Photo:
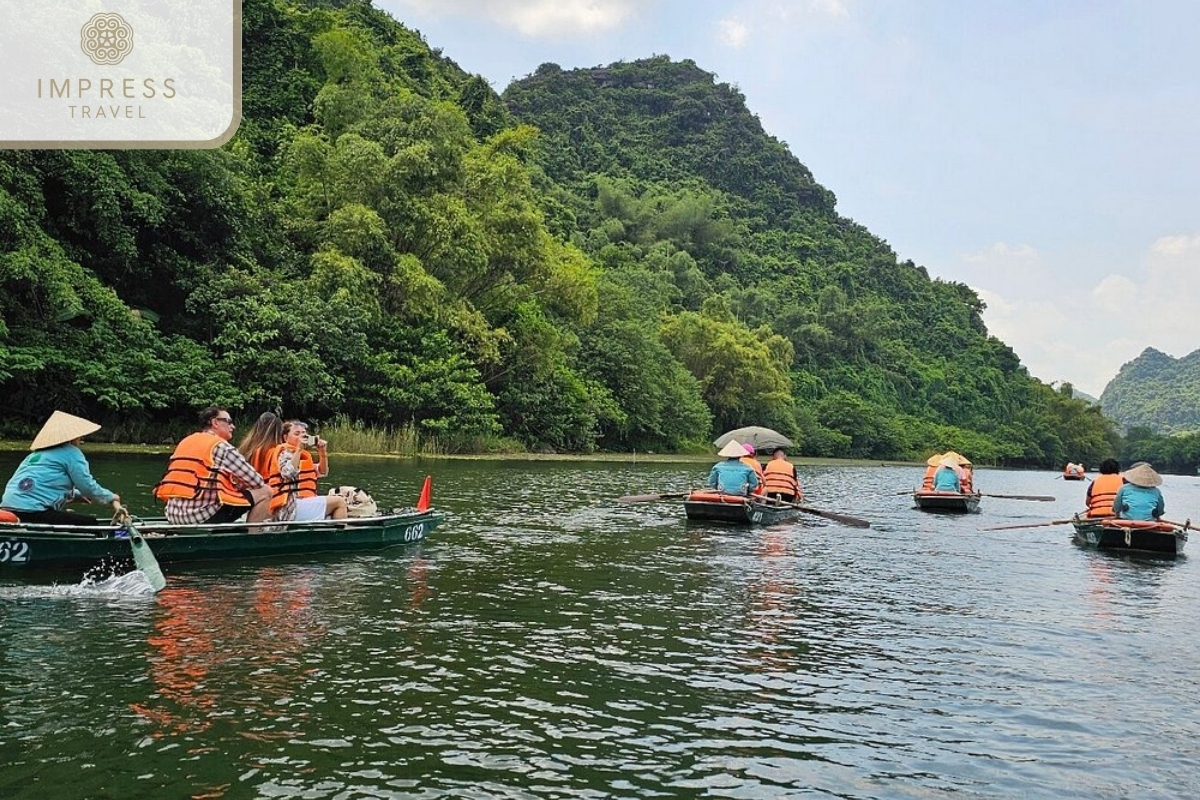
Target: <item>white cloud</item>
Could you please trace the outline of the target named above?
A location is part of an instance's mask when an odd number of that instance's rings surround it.
[[[734,49],[741,49],[749,38],[750,28],[743,22],[737,19],[723,19],[718,22],[719,34],[719,40],[725,45]]]
[[[390,0],[392,4],[428,15],[476,18],[483,17],[530,38],[552,38],[582,36],[609,31],[617,28],[633,17],[639,5],[632,0],[523,0],[519,2],[508,0]]]

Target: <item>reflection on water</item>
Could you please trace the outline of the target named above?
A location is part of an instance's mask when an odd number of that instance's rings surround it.
[[[1200,649],[1194,623],[1200,556],[1163,560],[1116,557],[1074,546],[1066,526],[983,532],[982,527],[1062,519],[1082,507],[1082,490],[1045,473],[978,470],[983,492],[1059,496],[1051,504],[984,498],[980,514],[960,517],[922,514],[904,491],[919,483],[922,467],[802,468],[808,505],[872,520],[870,529],[851,529],[815,516],[760,530],[685,524],[678,502],[617,506],[618,495],[683,490],[701,481],[709,465],[337,461],[337,482],[365,486],[384,506],[412,504],[424,474],[434,474],[434,499],[448,519],[427,542],[384,554],[236,564],[172,573],[156,597],[134,572],[109,585],[0,585],[0,797],[46,797],[46,786],[69,787],[65,796],[258,797],[914,797],[1187,797],[1197,792],[1191,671]],[[1172,518],[1200,508],[1197,481],[1168,476],[1164,489]],[[148,479],[135,466],[115,482],[119,491]]]

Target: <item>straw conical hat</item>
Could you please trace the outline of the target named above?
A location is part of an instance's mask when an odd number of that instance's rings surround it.
[[[952,455],[948,454],[942,457],[938,464],[939,467],[943,467],[955,469],[959,466],[959,463]]]
[[[1149,488],[1158,486],[1162,484],[1162,477],[1147,463],[1142,462],[1135,465],[1128,470],[1122,473],[1122,477],[1130,483],[1137,486],[1145,488]]]
[[[744,446],[735,440],[730,440],[718,453],[718,455],[727,458],[739,458],[743,457],[747,454]]]
[[[943,454],[939,453],[935,453],[925,462],[929,466],[937,466],[943,457]]]
[[[946,452],[943,457],[949,457],[955,459],[957,465],[962,466],[971,466],[972,462],[964,456],[952,450]]]
[[[56,410],[43,426],[31,444],[30,450],[37,450],[51,447],[71,441],[76,438],[89,435],[101,429],[101,425],[94,423],[82,418]]]

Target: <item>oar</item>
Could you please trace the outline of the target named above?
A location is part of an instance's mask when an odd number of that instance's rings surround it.
[[[680,499],[685,497],[692,492],[685,490],[684,492],[664,493],[636,495],[628,495],[618,498],[617,502],[620,504],[629,504],[649,502],[653,502],[668,499]]]
[[[819,516],[836,521],[852,527],[869,528],[871,524],[868,520],[846,515],[825,511],[810,507],[798,504],[784,504],[791,505],[803,512]]]
[[[121,507],[118,511],[117,516],[123,518],[122,523],[128,533],[135,565],[146,577],[153,590],[157,592],[166,587],[166,580],[156,559],[149,545],[134,525],[127,509]]]
[[[992,526],[980,528],[981,531],[992,531],[1030,528],[1066,524],[1074,522],[1074,519],[1064,519],[1045,522],[1029,523],[1016,525],[996,526]]]
[[[1022,495],[990,494],[988,493],[980,493],[980,496],[996,498],[1021,500],[1040,501],[1048,502],[1055,501],[1056,497],[1050,496]]]

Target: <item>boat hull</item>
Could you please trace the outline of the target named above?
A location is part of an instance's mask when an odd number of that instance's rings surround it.
[[[1127,520],[1097,520],[1079,519],[1073,522],[1075,540],[1078,544],[1097,549],[1170,555],[1181,554],[1188,540],[1188,527],[1163,523],[1156,525]]]
[[[442,519],[432,510],[375,517],[264,525],[231,524],[219,525],[171,525],[160,519],[134,523],[160,564],[167,565],[327,553],[375,551],[424,540]],[[81,527],[0,523],[0,576],[43,570],[86,569],[133,560],[128,532],[122,527]]]
[[[792,520],[801,514],[800,509],[790,505],[766,500],[735,495],[719,495],[711,493],[692,493],[685,498],[684,503],[686,516],[689,521],[697,521],[735,525],[769,525]]]
[[[978,493],[968,494],[949,492],[927,491],[922,490],[913,493],[915,507],[924,511],[938,513],[953,513],[962,514],[978,512],[980,497]]]

